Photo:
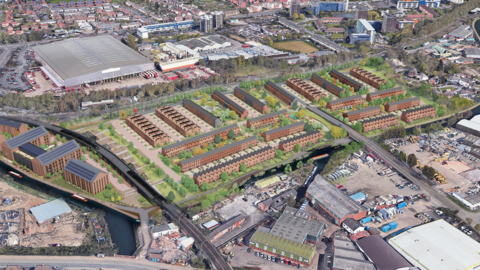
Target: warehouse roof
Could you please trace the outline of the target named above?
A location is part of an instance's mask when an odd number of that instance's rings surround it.
[[[100,173],[105,173],[106,175],[106,172],[84,162],[77,159],[70,159],[67,164],[64,168],[64,170],[69,172],[91,183],[95,182],[94,181]]]
[[[214,155],[223,151],[227,149],[232,148],[245,143],[256,140],[256,136],[251,136],[251,137],[243,139],[244,140],[236,141],[234,142],[225,146],[219,148],[215,148],[215,149],[197,156],[184,160],[180,161],[180,165],[184,165],[195,161],[211,155]]]
[[[480,262],[480,243],[440,218],[439,220],[421,225],[408,230],[396,236],[389,239],[388,243],[414,265],[422,269],[448,270],[453,269],[474,269]]]
[[[219,233],[223,233],[226,229],[227,230],[237,223],[247,218],[244,215],[240,214],[231,218],[216,228],[209,234],[209,238],[213,238],[219,234]]]
[[[237,109],[242,113],[247,110],[246,109],[238,104],[233,100],[224,94],[217,90],[216,91],[215,89],[214,94],[218,95],[221,99],[223,99],[226,104],[220,104],[225,107],[229,104],[230,105],[231,105]]]
[[[199,140],[206,137],[213,136],[227,130],[236,128],[239,125],[235,124],[234,124],[227,126],[216,129],[206,133],[196,136],[183,140],[177,143],[162,147],[166,150],[167,150],[178,147],[185,144],[188,144],[197,140]]]
[[[363,109],[352,111],[350,111],[346,112],[347,116],[349,116],[363,113],[369,111],[376,110],[380,110],[380,106],[374,106],[372,107],[368,107]]]
[[[107,73],[117,71],[122,67],[137,65],[151,64],[151,62],[140,54],[109,35],[92,37],[68,39],[63,41],[33,47],[34,52],[53,70],[64,80],[96,72]]]
[[[254,103],[261,107],[265,106],[265,104],[259,100],[252,96],[250,94],[238,87],[235,87],[234,92],[238,92],[242,95],[246,97],[244,98],[247,99],[247,98],[253,102]]]
[[[37,157],[38,161],[44,166],[58,159],[63,157],[68,154],[80,148],[79,144],[74,140],[72,140],[68,142],[64,144],[63,144],[56,148]]]
[[[6,141],[5,141],[7,145],[10,149],[13,149],[30,142],[36,139],[48,134],[47,130],[42,126],[39,126],[19,135]]]
[[[279,128],[273,129],[266,131],[265,132],[266,135],[284,131],[284,130],[288,130],[288,129],[300,126],[304,126],[305,122],[301,121],[288,125],[284,126]]]
[[[307,190],[309,197],[315,200],[315,203],[319,203],[327,210],[332,214],[341,219],[346,216],[352,214],[356,214],[366,210],[364,206],[360,205],[351,198],[337,188],[333,185],[327,182],[321,175],[317,175],[314,179],[310,185]]]
[[[457,36],[461,37],[465,37],[469,36],[472,32],[472,31],[469,25],[461,25],[449,33],[449,35]]]
[[[363,99],[361,95],[356,95],[358,96],[352,96],[329,101],[328,103],[333,104],[349,101],[354,100]]]
[[[335,251],[333,261],[333,266],[340,269],[359,270],[376,270],[375,266],[370,262],[365,259],[362,253],[357,250],[352,242],[348,240],[343,239],[336,237],[334,241],[334,249]]]
[[[71,212],[71,209],[63,199],[57,199],[32,208],[30,210],[37,220],[40,223],[67,213]]]
[[[393,92],[399,90],[403,90],[403,88],[401,87],[396,87],[394,88],[389,89],[373,92],[369,93],[370,97],[371,97],[384,94],[387,93]]]
[[[269,118],[275,116],[277,116],[281,114],[285,114],[289,111],[285,110],[280,110],[282,111],[279,111],[263,115],[253,118],[249,119],[250,123],[263,120],[264,119]]]
[[[16,128],[20,128],[22,124],[21,122],[7,120],[5,119],[0,119],[0,125],[8,126]]]
[[[478,48],[465,48],[464,51],[466,56],[469,57],[480,57],[480,49]]]
[[[421,99],[418,97],[413,97],[411,98],[410,98],[394,102],[387,103],[389,104],[389,106],[397,105],[405,103],[414,101],[419,100]]]
[[[298,98],[294,95],[282,87],[276,84],[269,80],[267,83],[267,85],[269,85],[276,89],[279,92],[285,96],[289,99],[291,103],[297,100]]]
[[[339,71],[335,69],[332,69],[331,73],[333,73],[339,76],[353,84],[359,88],[363,87],[363,84],[355,80]],[[333,29],[335,28],[331,28],[329,29]],[[343,29],[342,27],[341,29]]]
[[[407,269],[413,266],[384,240],[378,235],[372,235],[359,239],[357,242],[358,245],[363,251],[379,269],[384,270],[388,270]]]
[[[30,143],[27,143],[20,146],[19,149],[20,150],[25,153],[33,157],[37,157],[47,152],[45,150]]]
[[[305,243],[307,236],[310,236],[314,238],[318,238],[322,232],[325,225],[315,220],[308,220],[295,216],[297,209],[287,206],[282,214],[276,222],[273,228],[271,229],[270,234],[281,237],[285,239],[300,243]]]
[[[219,118],[209,112],[202,107],[198,105],[194,102],[188,99],[184,98],[183,101],[184,107],[186,103],[193,107],[197,110],[199,111],[205,116],[213,120],[214,121],[218,119],[220,119]]]
[[[260,189],[262,189],[269,186],[273,184],[281,181],[280,177],[276,176],[272,176],[255,182],[255,186]]]
[[[458,126],[463,126],[467,128],[475,130],[479,132],[480,132],[480,124],[464,119],[462,119],[455,125]]]

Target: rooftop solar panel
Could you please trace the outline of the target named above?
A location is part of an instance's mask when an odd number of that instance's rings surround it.
[[[20,150],[25,153],[33,157],[36,157],[41,155],[44,153],[46,153],[46,151],[30,143],[26,143],[26,144],[20,146],[19,149]]]
[[[12,121],[4,119],[0,119],[0,125],[10,126],[11,127],[20,128],[20,127],[22,123],[20,122]]]
[[[37,157],[37,158],[43,166],[44,166],[68,154],[80,148],[80,147],[76,141],[72,140],[56,148]]]
[[[42,126],[37,127],[6,141],[7,146],[11,149],[13,149],[30,142],[38,138],[48,134],[47,130]]]
[[[64,170],[76,175],[81,178],[91,183],[95,180],[99,173],[107,173],[103,171],[84,162],[77,159],[70,159],[67,164],[64,168]]]

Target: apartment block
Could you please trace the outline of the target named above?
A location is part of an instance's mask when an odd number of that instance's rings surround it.
[[[305,122],[301,121],[299,121],[299,122],[288,125],[274,129],[269,130],[262,133],[261,136],[265,139],[265,143],[266,142],[274,140],[291,135],[304,131],[304,126]]]
[[[361,68],[354,68],[350,70],[350,75],[372,86],[379,89],[381,84],[385,84],[387,81]]]
[[[263,114],[270,113],[270,109],[266,104],[255,98],[249,94],[245,91],[238,87],[235,87],[234,91],[234,95],[248,105],[252,107],[256,110]]]
[[[228,108],[236,113],[242,120],[248,117],[248,111],[233,100],[224,94],[216,90],[212,95],[212,99],[213,99],[219,102],[221,106]]]
[[[349,85],[349,86],[353,87],[354,91],[356,92],[361,88],[363,87],[363,84],[360,83],[346,75],[337,70],[333,69],[331,70],[330,76],[338,80],[343,84]]]
[[[145,140],[149,144],[154,147],[158,145],[163,145],[170,142],[170,137],[162,131],[142,115],[137,113],[126,117],[125,121],[127,125],[131,128]]]
[[[435,109],[434,107],[430,105],[426,105],[418,108],[414,108],[406,110],[407,111],[402,112],[401,119],[405,122],[409,123],[419,119],[422,119],[428,117],[435,117],[436,113]]]
[[[227,172],[229,175],[233,172],[240,172],[240,164],[245,164],[247,168],[251,167],[274,158],[276,156],[276,152],[274,148],[270,146],[265,147],[232,159],[223,163],[217,164],[207,169],[194,174],[193,178],[196,184],[200,187],[204,182],[211,183],[219,180],[222,172]]]
[[[373,92],[367,94],[366,99],[368,102],[374,100],[378,98],[384,99],[387,97],[391,97],[395,95],[397,96],[405,92],[404,91],[402,88],[403,87],[397,87],[389,89]]]
[[[306,133],[280,142],[278,148],[286,153],[294,150],[296,144],[298,144],[302,147],[303,147],[307,146],[310,141],[313,144],[317,143],[319,139],[323,137],[322,133],[319,131],[313,131],[311,132],[306,132]]]
[[[155,111],[156,116],[161,119],[185,137],[188,137],[202,132],[200,127],[192,121],[183,115],[175,109],[167,105],[157,108]]]
[[[385,107],[385,111],[390,112],[394,112],[400,110],[406,109],[420,105],[420,99],[419,97],[415,97],[413,98],[405,99],[400,101],[392,102],[386,104]]]
[[[326,96],[325,94],[316,88],[312,86],[306,82],[298,78],[291,78],[287,80],[286,85],[305,97],[309,100],[313,102],[313,101],[317,101],[317,102],[323,97],[321,96]]]
[[[247,127],[249,128],[253,127],[257,128],[268,125],[273,124],[279,121],[280,114],[281,115],[285,116],[283,117],[288,117],[289,115],[287,110],[283,110],[279,111],[253,118],[247,120]]]
[[[67,163],[71,159],[80,159],[82,154],[81,148],[75,140],[72,140],[38,156],[31,160],[33,172],[45,178],[48,172],[52,175],[64,169]]]
[[[295,101],[298,101],[298,98],[294,95],[282,87],[270,81],[269,80],[265,86],[266,90],[273,94],[275,96],[288,105],[292,105]]]
[[[237,124],[227,126],[193,137],[189,138],[173,144],[162,147],[162,154],[165,156],[170,157],[179,155],[183,150],[187,151],[197,147],[199,147],[206,143],[208,144],[212,143],[217,134],[221,138],[228,135],[229,131],[232,130],[237,135],[240,130]]]
[[[5,119],[0,119],[0,133],[8,133],[12,136],[14,136],[27,132],[27,124],[19,122],[7,120]]]
[[[345,90],[339,87],[325,79],[318,75],[314,73],[313,72],[311,79],[311,81],[328,91],[338,97],[339,97],[341,92],[344,92],[345,94]]]
[[[363,104],[365,100],[359,95],[355,96],[352,96],[345,98],[334,100],[327,102],[327,106],[326,107],[332,111],[335,111],[341,109],[346,109],[351,108],[355,105]]]
[[[349,121],[354,121],[379,115],[381,114],[381,111],[380,106],[373,106],[375,107],[371,107],[358,110],[345,112],[342,117],[348,118]]]
[[[103,191],[106,187],[109,182],[108,177],[108,173],[77,159],[70,159],[64,169],[65,180],[93,195]]]
[[[206,122],[211,125],[215,128],[219,127],[222,125],[222,121],[220,119],[204,109],[203,108],[192,101],[187,99],[183,99],[183,106],[188,110]]]
[[[363,132],[367,132],[372,131],[378,129],[387,128],[394,125],[398,125],[398,119],[395,115],[391,114],[387,114],[389,115],[383,115],[379,117],[368,119],[362,122],[363,130]]]
[[[257,146],[258,141],[256,136],[252,136],[243,140],[237,141],[230,144],[210,151],[202,154],[179,162],[178,165],[182,168],[182,172],[185,172],[195,168],[198,168],[209,163],[216,161],[223,158],[245,150],[250,148],[250,146]]]
[[[20,146],[29,143],[39,148],[42,144],[48,146],[50,145],[49,134],[47,130],[42,126],[37,127],[3,142],[1,146],[2,152],[4,156],[11,160],[15,160],[14,157],[14,152],[18,151]]]

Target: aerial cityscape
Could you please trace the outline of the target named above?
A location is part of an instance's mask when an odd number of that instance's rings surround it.
[[[369,0],[365,1],[257,0],[2,0],[0,12],[0,228],[0,270],[95,269],[167,269],[268,270],[299,269],[322,270],[443,270],[476,269],[480,264],[480,0]]]

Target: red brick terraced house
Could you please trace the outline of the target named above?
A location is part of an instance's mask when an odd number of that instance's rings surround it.
[[[354,68],[350,70],[350,75],[372,86],[376,88],[380,88],[380,84],[385,84],[387,81],[361,68]]]
[[[401,87],[396,87],[394,88],[388,89],[374,92],[370,93],[367,94],[366,99],[368,102],[374,100],[378,98],[384,99],[387,97],[391,97],[395,95],[397,96],[405,92],[404,91]]]
[[[353,87],[354,91],[356,92],[361,88],[363,87],[363,84],[360,83],[346,75],[337,70],[333,69],[332,70],[329,75],[333,78],[337,79],[339,81],[343,84],[349,85],[349,86]],[[342,29],[343,31],[343,28],[339,28]]]
[[[425,118],[430,117],[435,117],[436,113],[435,109],[434,107],[430,105],[426,105],[418,108],[414,108],[404,111],[401,116],[401,120],[408,123],[411,123],[416,120]]]
[[[189,138],[167,146],[162,147],[162,155],[169,157],[176,156],[180,154],[183,150],[187,151],[197,147],[201,146],[205,143],[209,144],[213,142],[216,135],[217,135],[221,138],[228,135],[229,131],[232,130],[237,135],[240,130],[237,124],[227,126],[193,137]]]
[[[234,142],[230,144],[210,151],[202,154],[179,162],[178,164],[181,168],[183,173],[195,168],[198,168],[207,164],[218,160],[250,148],[250,146],[256,146],[258,142],[256,135],[239,141]]]
[[[27,124],[19,122],[7,120],[5,119],[0,119],[0,133],[9,133],[12,137],[23,133],[27,132]]]
[[[241,100],[256,110],[263,114],[270,113],[270,109],[266,104],[255,98],[243,90],[238,87],[235,87],[234,91],[234,95]]]
[[[306,133],[280,142],[278,148],[286,153],[294,150],[296,144],[299,144],[302,148],[308,145],[309,141],[313,144],[317,143],[319,139],[323,137],[323,134],[319,131],[314,131],[310,132],[306,132]]]
[[[371,107],[358,110],[345,112],[342,117],[348,118],[349,122],[354,121],[379,115],[381,114],[381,111],[380,106],[373,106],[375,107]]]
[[[312,82],[318,85],[326,90],[331,93],[338,97],[339,97],[341,92],[345,93],[345,90],[339,87],[325,79],[318,75],[314,73],[313,72],[311,79]]]
[[[298,101],[298,98],[294,95],[282,87],[270,81],[269,80],[265,86],[265,89],[271,93],[282,101],[288,105],[292,105],[294,102]]]
[[[197,134],[197,133],[201,133],[201,128],[189,119],[183,115],[175,109],[167,105],[157,108],[155,111],[156,116],[163,120],[165,122],[172,127],[181,134],[186,137]]]
[[[365,100],[359,95],[355,96],[352,96],[327,102],[327,104],[326,108],[330,109],[331,111],[335,111],[341,109],[346,109],[351,108],[355,105],[356,106],[364,103]]]
[[[248,117],[248,111],[233,100],[224,94],[217,90],[216,89],[212,95],[212,99],[218,101],[220,105],[234,111],[242,120]]]
[[[219,127],[222,125],[222,121],[217,117],[207,111],[203,108],[192,101],[187,99],[183,99],[183,106],[188,110],[206,122],[211,125],[215,128]]]
[[[385,129],[391,126],[398,125],[398,118],[393,114],[389,114],[387,115],[383,115],[379,117],[374,118],[365,120],[362,122],[363,130],[364,133],[367,132],[379,129]]]
[[[247,168],[254,166],[258,164],[269,160],[275,157],[276,153],[275,149],[270,146],[268,146],[261,149],[253,151],[245,155],[238,157],[232,159],[223,163],[217,164],[212,167],[208,168],[204,170],[194,174],[193,178],[198,186],[201,187],[204,182],[211,183],[219,180],[222,172],[226,172],[230,175],[233,171],[238,172],[240,171],[240,165],[245,164]]]
[[[299,121],[299,122],[288,125],[274,129],[269,130],[262,133],[261,136],[265,139],[265,143],[266,142],[274,140],[291,135],[304,131],[304,124],[306,124],[302,121]]]
[[[285,117],[289,117],[289,114],[287,110],[282,110],[280,111],[274,112],[269,114],[263,115],[253,118],[247,120],[247,127],[249,128],[253,127],[257,128],[272,124],[279,121],[279,118],[281,114]]]
[[[304,81],[298,78],[291,78],[287,80],[286,85],[305,97],[309,100],[313,102],[314,101],[318,102],[322,97],[322,96],[326,96],[325,94],[316,88]]]
[[[385,111],[388,112],[393,112],[401,110],[406,109],[420,105],[420,99],[419,97],[415,97],[413,98],[405,99],[400,101],[392,102],[386,104],[385,107]]]
[[[170,142],[170,137],[167,135],[147,119],[142,115],[137,113],[126,117],[125,121],[127,125],[131,128],[153,147],[157,146],[158,144],[163,145]]]

